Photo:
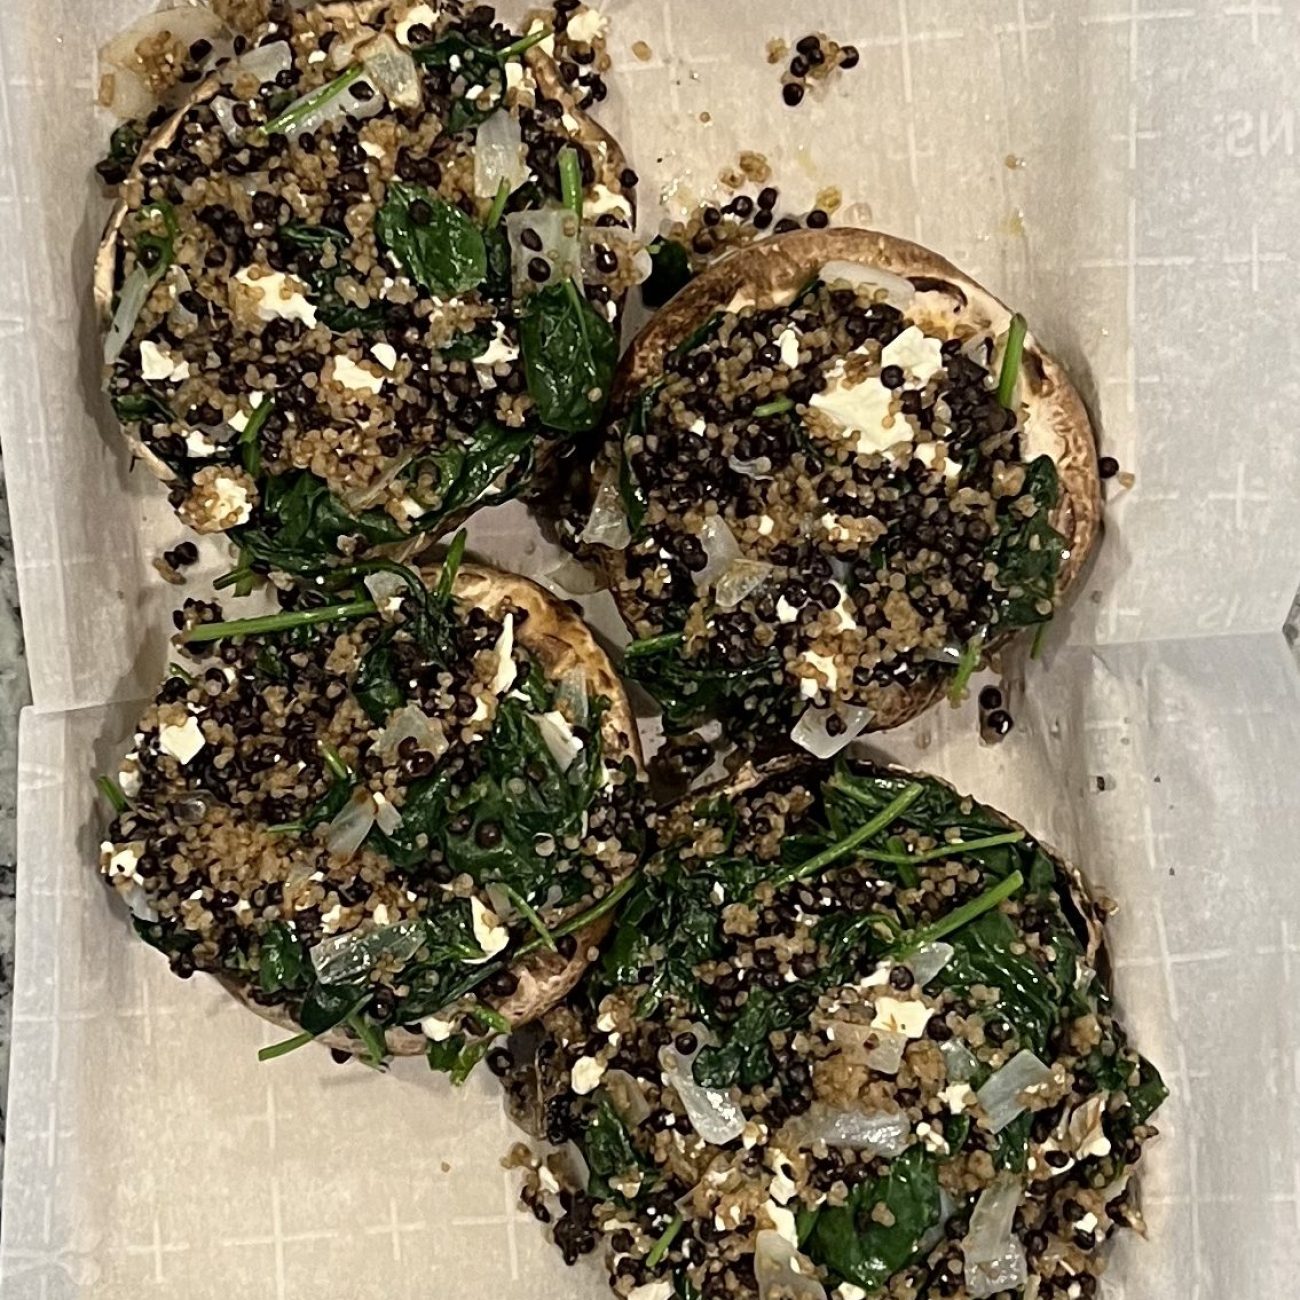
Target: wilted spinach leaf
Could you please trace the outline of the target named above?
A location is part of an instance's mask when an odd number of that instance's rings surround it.
[[[1038,609],[1039,602],[1051,602],[1055,596],[1057,580],[1066,548],[1066,539],[1051,526],[1050,514],[1059,499],[1060,487],[1057,469],[1051,457],[1043,454],[1027,465],[1022,493],[1031,495],[1039,508],[1026,520],[1015,514],[1008,516],[989,548],[989,559],[998,565],[994,602],[998,629],[1011,629],[1042,624],[1053,616]]]
[[[376,216],[376,232],[383,245],[391,251],[416,282],[441,298],[452,298],[478,286],[487,273],[487,256],[482,232],[464,212],[419,185],[397,180],[390,182],[385,201]]]
[[[651,276],[641,285],[641,293],[644,304],[650,309],[659,309],[696,277],[690,266],[689,255],[684,245],[672,240],[658,238],[649,245],[648,250],[652,264]]]
[[[505,483],[490,499],[498,504],[510,500],[527,481],[532,458],[533,434],[525,428],[507,429],[485,420],[477,429],[471,441],[463,444],[451,443],[442,451],[423,457],[411,466],[413,478],[422,470],[431,470],[438,481],[433,497],[424,503],[430,508],[420,519],[421,527],[434,534],[445,519],[480,502],[503,474],[509,474]]]
[[[894,1161],[880,1178],[866,1180],[854,1187],[844,1205],[824,1207],[816,1217],[803,1248],[816,1263],[829,1268],[836,1276],[874,1293],[917,1256],[919,1240],[939,1221],[941,1210],[936,1165],[923,1149],[915,1145]],[[883,1203],[891,1213],[894,1221],[886,1226],[872,1217],[873,1208]]]
[[[581,433],[597,426],[610,395],[619,344],[610,323],[588,302],[572,281],[548,286],[529,297],[522,311],[520,323],[521,346],[529,390],[543,425],[567,433]]]
[[[301,987],[308,964],[301,943],[288,926],[280,921],[270,925],[262,938],[259,977],[261,989],[268,993]]]
[[[641,1163],[624,1123],[608,1097],[601,1093],[594,1116],[589,1120],[580,1140],[589,1171],[588,1194],[604,1198],[614,1195],[607,1180],[640,1167]]]
[[[316,984],[308,993],[302,1004],[298,1019],[304,1031],[318,1037],[339,1024],[369,1001],[370,990],[349,986],[327,986]]]

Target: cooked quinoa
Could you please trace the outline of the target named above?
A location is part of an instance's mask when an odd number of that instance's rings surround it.
[[[1044,623],[1054,611],[1065,541],[1049,522],[1061,492],[1053,461],[1026,451],[1025,408],[997,392],[1004,369],[1016,377],[1005,334],[997,337],[961,311],[957,286],[907,281],[846,262],[832,262],[786,305],[763,309],[743,290],[672,352],[649,386],[630,395],[605,451],[593,508],[577,539],[613,573],[615,597],[636,639],[625,664],[661,701],[669,729],[682,730],[718,713],[738,739],[772,741],[805,715],[824,736],[845,738],[863,729],[888,698],[948,674],[965,679],[984,645],[1018,627]]]
[[[519,951],[546,929],[563,957],[574,955],[576,919],[603,900],[636,863],[645,822],[635,761],[608,743],[604,698],[590,698],[582,679],[550,680],[529,649],[528,609],[509,604],[495,613],[420,599],[390,571],[368,577],[373,591],[342,592],[329,622],[307,623],[321,608],[318,593],[284,592],[284,620],[299,624],[278,632],[243,632],[246,624],[222,625],[219,606],[190,600],[177,617],[183,658],[142,717],[118,779],[120,810],[102,847],[102,870],[133,911],[137,928],[183,978],[201,970],[221,975],[254,1003],[280,1008],[315,1033],[332,1005],[357,1036],[363,1028],[424,1030],[440,1053],[467,1017],[491,1028],[490,1007],[515,993]]]
[[[199,532],[229,531],[256,568],[302,571],[322,557],[452,527],[477,505],[536,490],[569,437],[594,425],[608,396],[621,300],[639,272],[631,232],[636,178],[564,87],[547,55],[557,40],[538,19],[523,37],[497,22],[491,6],[371,4],[367,26],[357,26],[354,6],[278,7],[218,66],[177,121],[174,137],[125,181],[113,279],[115,318],[106,348],[108,391],[122,423],[173,477],[172,504]]]
[[[1129,1185],[1165,1090],[1155,1069],[1128,1047],[1099,971],[1101,916],[1071,874],[1004,819],[937,782],[867,767],[784,764],[756,782],[691,796],[662,818],[660,846],[622,912],[602,965],[592,968],[568,1004],[488,1058],[536,1142],[509,1162],[525,1169],[523,1200],[551,1230],[567,1262],[596,1252],[617,1295],[638,1300],[735,1297],[804,1300],[1022,1295],[1049,1300],[1095,1297],[1110,1232],[1142,1223]]]

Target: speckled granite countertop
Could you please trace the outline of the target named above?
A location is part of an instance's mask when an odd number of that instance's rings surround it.
[[[0,459],[0,1162],[2,1166],[5,1115],[4,1086],[8,1073],[11,1007],[13,986],[16,785],[18,714],[28,695],[10,530],[3,475],[3,463]]]

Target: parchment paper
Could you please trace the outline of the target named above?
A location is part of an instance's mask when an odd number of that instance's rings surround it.
[[[1300,811],[1300,687],[1280,630],[1300,569],[1300,459],[1294,434],[1300,371],[1287,317],[1300,250],[1294,85],[1300,72],[1300,5],[1220,2],[853,0],[747,4],[609,1],[618,65],[605,114],[642,176],[643,226],[708,194],[742,147],[766,153],[792,209],[836,184],[855,218],[933,245],[1026,311],[1036,332],[1070,364],[1132,486],[1109,484],[1108,538],[1091,582],[1016,701],[1016,730],[996,749],[979,745],[973,709],[943,709],[874,745],[875,754],[933,770],[1010,813],[1071,856],[1123,905],[1110,930],[1120,1001],[1135,1038],[1174,1088],[1143,1174],[1151,1241],[1120,1244],[1106,1294],[1153,1300],[1292,1296],[1300,1270],[1300,905],[1295,901]],[[21,733],[19,950],[0,1263],[3,1300],[494,1296],[524,1300],[606,1294],[594,1264],[569,1270],[525,1215],[498,1160],[513,1139],[488,1076],[457,1092],[413,1062],[380,1079],[310,1049],[261,1067],[255,1050],[275,1034],[203,980],[181,983],[133,937],[94,871],[100,824],[91,779],[113,759],[162,667],[175,592],[154,576],[149,559],[183,537],[157,484],[129,464],[100,398],[88,268],[104,213],[90,170],[109,127],[93,111],[95,48],[145,5],[127,0],[7,0],[0,30],[0,415],[34,691]],[[797,110],[785,109],[765,42],[819,29],[861,46],[863,64]],[[518,506],[478,516],[471,545],[484,557],[539,575],[557,559]],[[589,602],[599,626],[618,636],[605,596]]]

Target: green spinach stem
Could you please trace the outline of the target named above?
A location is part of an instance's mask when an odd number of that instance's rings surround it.
[[[554,937],[546,927],[540,916],[522,894],[504,881],[498,881],[498,885],[510,900],[513,905],[536,932],[544,946],[551,952],[558,951]]]
[[[177,678],[184,681],[186,684],[191,686],[195,684],[196,678],[181,665],[173,661],[169,662],[167,676],[170,678]]]
[[[116,814],[120,814],[128,810],[129,803],[117,782],[107,775],[100,775],[95,782],[100,793],[111,806]]]
[[[556,927],[548,932],[553,944],[555,939],[579,931],[605,915],[618,905],[637,883],[640,877],[635,871],[589,909]],[[545,946],[540,938],[532,941],[520,948],[518,955],[522,957]]]
[[[313,1041],[315,1036],[304,1032],[293,1037],[260,1049],[258,1053],[258,1062],[265,1062],[285,1055]]]
[[[663,1259],[683,1227],[683,1216],[677,1212],[646,1257],[646,1267],[655,1268]]]
[[[485,231],[492,231],[499,223],[504,213],[510,194],[509,179],[503,178],[500,183],[485,223]]]
[[[544,26],[537,31],[532,32],[507,46],[495,51],[496,58],[501,62],[508,61],[536,46],[552,35],[552,28]]]
[[[899,853],[866,849],[860,851],[859,856],[865,859],[889,864],[906,865],[916,865],[990,847],[1021,842],[1024,838],[1024,832],[1007,832],[975,840],[946,843],[929,850],[914,854]]]
[[[886,828],[921,796],[924,787],[919,783],[912,783],[896,798],[875,816],[842,840],[802,863],[786,869],[770,878],[774,888],[811,876],[851,853]]]
[[[795,403],[790,397],[781,397],[755,407],[752,414],[756,418],[763,418],[784,413],[794,409]]]
[[[321,742],[319,748],[325,765],[329,771],[337,780],[350,782],[353,778],[353,774],[347,765],[342,759],[336,748],[326,742]]]
[[[1031,647],[1030,656],[1032,660],[1037,660],[1041,657],[1050,624],[1050,619],[1039,624],[1036,630]]]
[[[982,629],[974,634],[964,647],[953,679],[949,689],[949,701],[955,706],[960,705],[963,699],[970,680],[978,666],[984,643],[984,633]]]
[[[625,648],[624,655],[656,654],[661,651],[671,649],[681,645],[683,638],[683,633],[671,632],[632,642]]]
[[[895,950],[895,956],[905,956],[927,945],[938,941],[964,927],[985,913],[992,910],[1018,891],[1024,885],[1024,876],[1017,870],[993,887],[930,925],[912,932],[906,943]]]
[[[583,191],[581,173],[577,152],[572,148],[564,148],[560,152],[558,161],[562,195],[564,206],[573,211],[581,224],[583,214]]]
[[[230,636],[272,633],[333,621],[363,617],[377,612],[375,604],[369,600],[359,600],[340,604],[299,611],[292,611],[240,620],[199,624],[182,636],[182,642],[189,644],[216,641]]]
[[[997,390],[997,399],[1003,407],[1009,408],[1013,407],[1016,388],[1022,363],[1023,349],[1027,331],[1027,323],[1024,317],[1017,313],[1011,319]]]
[[[275,397],[260,393],[262,399],[249,418],[239,439],[241,450],[241,457],[244,467],[250,475],[257,477],[261,471],[260,433],[268,418],[275,404]]]
[[[284,111],[268,122],[261,129],[263,134],[268,137],[277,133],[283,133],[305,120],[318,109],[341,94],[365,73],[364,65],[357,65],[338,77],[290,104]]]

